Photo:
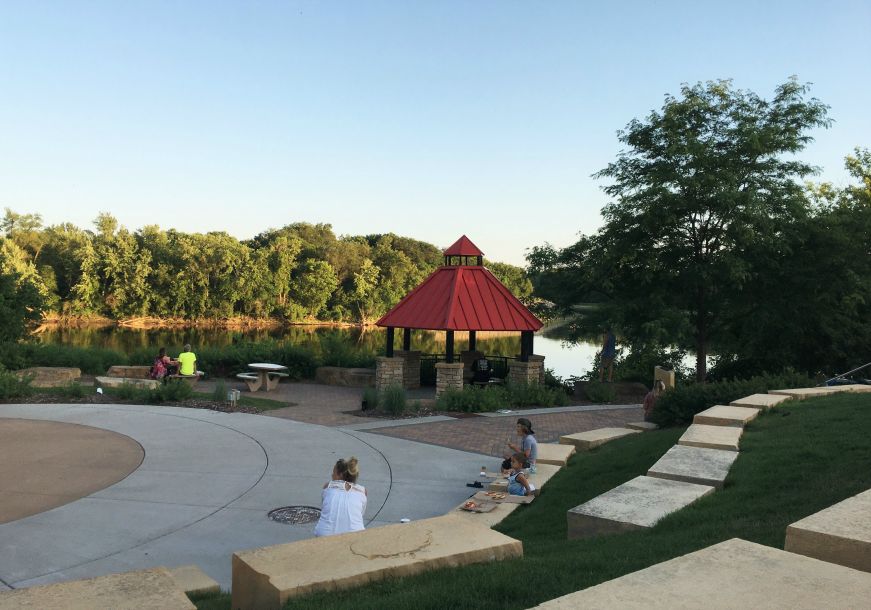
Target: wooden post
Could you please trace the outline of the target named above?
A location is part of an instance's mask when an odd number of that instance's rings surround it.
[[[472,330],[473,331],[469,331],[468,350],[471,351],[476,351],[476,331]]]
[[[454,363],[454,331],[449,329],[446,333],[446,363]]]
[[[386,335],[387,335],[386,342],[386,356],[392,358],[394,354],[394,327],[388,327]]]
[[[404,328],[403,341],[403,350],[407,352],[411,349],[411,328]]]

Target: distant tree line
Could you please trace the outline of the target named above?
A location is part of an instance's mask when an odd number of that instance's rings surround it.
[[[224,232],[186,233],[151,225],[131,232],[109,214],[99,214],[91,231],[67,223],[45,227],[39,214],[19,214],[7,208],[0,224],[4,237],[0,239],[0,310],[20,308],[16,319],[33,320],[44,310],[64,316],[104,316],[116,320],[143,317],[180,318],[188,320],[225,319],[242,316],[260,319],[276,318],[292,322],[316,320],[371,324],[443,262],[442,250],[431,244],[392,234],[336,237],[329,224],[294,223],[241,241]],[[522,268],[487,261],[488,268],[522,300],[530,300],[533,287]]]
[[[679,96],[667,96],[663,108],[629,124],[618,136],[624,148],[616,160],[595,176],[609,181],[603,190],[614,199],[603,209],[604,227],[561,250],[545,244],[532,249],[527,258],[537,295],[551,303],[551,314],[566,316],[574,339],[600,335],[604,326],[612,326],[635,357],[662,364],[669,359],[678,364],[686,350],[696,353],[696,379],[744,377],[791,367],[808,373],[842,372],[871,360],[871,155],[859,147],[847,159],[847,168],[856,183],[845,187],[802,182],[817,170],[797,156],[810,140],[810,129],[829,126],[828,107],[807,95],[808,87],[790,78],[769,101],[751,92],[733,89],[729,80],[684,86]],[[707,355],[716,354],[716,365],[708,376]]]

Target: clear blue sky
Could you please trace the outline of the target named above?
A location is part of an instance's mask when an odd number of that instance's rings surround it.
[[[661,105],[665,93],[678,93],[680,84],[722,78],[767,97],[792,74],[813,83],[812,94],[831,106],[832,129],[820,132],[802,157],[824,169],[820,179],[846,184],[843,159],[857,145],[871,148],[871,4],[867,2],[520,2],[493,1],[165,2],[4,1],[0,7],[0,207],[41,214],[48,224],[68,221],[87,228],[100,211],[109,211],[131,230],[152,223],[187,231],[225,230],[241,239],[294,221],[330,222],[338,234],[396,233],[447,246],[465,232],[490,258],[522,265],[525,248],[547,242],[563,247],[601,226],[599,211],[606,200],[592,174],[614,159],[619,147],[615,131]]]

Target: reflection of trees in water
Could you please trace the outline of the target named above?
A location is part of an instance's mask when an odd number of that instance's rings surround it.
[[[386,331],[381,328],[294,326],[282,329],[238,330],[191,328],[140,329],[111,327],[98,327],[57,328],[43,331],[33,339],[47,344],[62,344],[83,347],[96,347],[107,348],[129,353],[143,348],[172,347],[190,343],[195,347],[222,347],[244,342],[277,341],[321,351],[324,343],[340,342],[359,350],[381,354],[385,351]],[[487,354],[513,356],[519,353],[520,338],[518,333],[478,332],[477,337],[477,348]],[[445,332],[417,330],[412,333],[412,349],[431,354],[442,354],[445,350]],[[468,341],[467,333],[457,332],[455,336],[455,348],[458,353],[467,349]],[[395,349],[401,349],[403,332],[399,329],[395,334]]]

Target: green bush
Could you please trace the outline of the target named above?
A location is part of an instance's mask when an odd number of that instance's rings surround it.
[[[379,402],[383,410],[393,415],[400,415],[404,413],[406,409],[406,393],[403,387],[396,385],[391,385],[383,391],[379,398]]]
[[[347,340],[336,334],[330,334],[323,336],[320,342],[321,351],[319,360],[322,366],[329,366],[359,368],[374,368],[376,353],[371,350],[364,350],[360,347],[353,346]]]
[[[612,403],[616,398],[616,393],[613,384],[606,383],[602,383],[598,381],[589,381],[584,386],[584,392],[589,400],[595,403]]]
[[[362,410],[374,410],[378,408],[379,400],[379,396],[377,391],[372,387],[368,387],[364,389],[362,401],[363,403]]]
[[[450,389],[441,394],[437,402],[437,409],[444,411],[471,412],[490,412],[511,407],[520,408],[532,406],[541,407],[561,406],[568,403],[568,397],[563,390],[550,388],[537,384],[509,384],[505,386],[490,386],[484,387],[466,386],[461,390]]]
[[[89,392],[86,387],[76,382],[70,382],[54,390],[61,396],[68,398],[82,398]]]
[[[31,395],[33,391],[31,384],[33,377],[29,376],[20,377],[14,373],[0,369],[0,399],[15,398],[23,397]]]
[[[182,401],[190,398],[193,394],[193,389],[190,383],[183,380],[170,380],[166,383],[161,385],[157,388],[151,390],[148,399],[151,403],[174,402]],[[226,400],[226,389],[223,398],[220,400]]]
[[[136,386],[130,383],[125,382],[115,388],[108,389],[108,392],[122,400],[131,400],[140,396],[141,396]],[[103,391],[107,391],[105,387]]]
[[[81,369],[82,373],[99,375],[104,374],[110,366],[115,365],[126,364],[130,361],[124,353],[109,349],[92,347],[87,348],[56,344],[23,343],[11,344],[7,343],[0,347],[0,362],[10,369],[18,369],[38,366],[55,367],[75,367]]]
[[[223,402],[227,401],[228,387],[226,383],[222,380],[218,380],[212,393],[212,399],[217,402]]]
[[[811,387],[817,384],[814,380],[803,374],[788,371],[779,375],[763,375],[746,379],[703,384],[695,383],[680,385],[663,393],[657,401],[652,417],[654,422],[661,426],[686,424],[691,422],[695,414],[715,405],[728,405],[730,402],[754,393],[765,393],[769,390],[790,388]]]

